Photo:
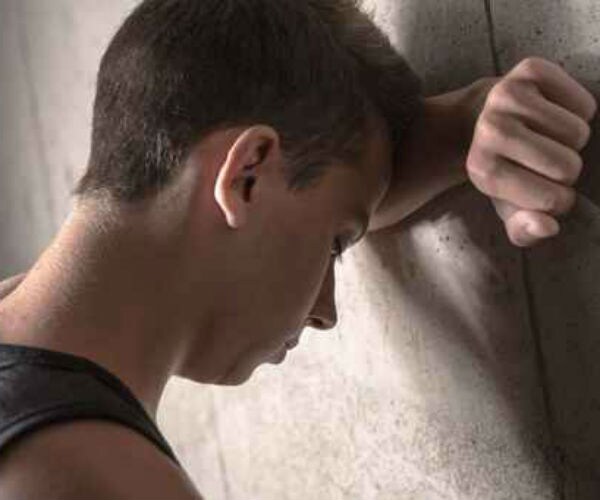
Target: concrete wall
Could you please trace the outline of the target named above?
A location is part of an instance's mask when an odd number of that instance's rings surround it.
[[[249,383],[237,388],[208,387],[173,378],[162,401],[158,422],[200,489],[210,500],[296,500],[310,498],[333,500],[550,499],[589,500],[600,497],[600,454],[598,364],[599,293],[594,278],[598,265],[599,223],[591,208],[583,206],[563,225],[563,236],[534,250],[522,251],[511,246],[489,201],[467,184],[444,194],[399,226],[372,235],[349,254],[337,271],[340,324],[330,333],[306,330],[300,345],[281,367],[262,366]],[[135,0],[0,0],[0,277],[28,267],[55,231],[70,209],[68,194],[87,157],[94,77],[101,52],[121,17],[135,4]],[[369,0],[365,5],[425,79],[428,92],[443,91],[471,81],[478,76],[507,70],[525,55],[538,54],[561,62],[577,77],[598,81],[600,7],[596,0],[493,0]],[[600,185],[591,164],[581,183],[581,191],[600,203]]]
[[[561,239],[525,255],[524,278],[529,284],[532,331],[539,348],[539,371],[542,377],[548,423],[562,487],[563,498],[589,499],[600,498],[600,323],[600,287],[594,278],[600,271],[600,239],[599,212],[584,205],[578,207],[574,218],[564,225]],[[533,9],[509,0],[502,0],[494,2],[494,9],[499,63],[504,70],[514,61],[529,53],[551,57],[583,81],[600,97],[600,3],[593,0],[581,1],[539,2],[541,8]],[[580,183],[580,191],[600,205],[599,139],[587,152],[586,171]],[[595,129],[597,134],[600,128],[596,119]]]

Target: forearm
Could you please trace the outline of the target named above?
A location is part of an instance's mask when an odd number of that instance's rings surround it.
[[[467,174],[464,167],[478,113],[483,105],[486,96],[496,79],[480,79],[467,87],[445,94],[425,99],[422,113],[412,127],[404,141],[401,161],[394,166],[391,183],[386,195],[371,220],[369,230],[372,231],[393,225],[410,215],[445,191],[468,180]]]

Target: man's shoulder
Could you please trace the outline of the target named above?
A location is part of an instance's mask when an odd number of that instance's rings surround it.
[[[19,275],[13,276],[2,281],[0,281],[0,301],[7,296],[15,290],[25,278],[27,276],[27,272]]]
[[[201,497],[184,471],[178,467],[147,438],[123,425],[103,420],[77,420],[68,422],[53,424],[22,438],[0,455],[0,500],[17,500],[35,498],[44,498],[48,500],[94,499],[118,498],[124,500],[142,498],[166,498],[181,500],[201,500]]]

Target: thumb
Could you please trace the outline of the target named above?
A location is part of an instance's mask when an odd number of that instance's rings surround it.
[[[513,244],[520,247],[527,247],[532,246],[544,239],[556,236],[560,231],[560,226],[557,220],[551,216],[543,212],[521,209],[521,208],[506,201],[495,198],[491,198],[493,204],[499,217],[503,220],[508,237]]]

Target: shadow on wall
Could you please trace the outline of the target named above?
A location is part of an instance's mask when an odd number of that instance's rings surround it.
[[[584,162],[584,168],[580,178],[576,186],[577,190],[583,194],[600,207],[600,109],[591,124],[592,132],[592,138],[582,154]],[[594,95],[600,106],[600,57],[597,55],[585,54],[580,57],[581,63],[587,67],[593,67],[598,68],[598,80],[582,80],[582,82]]]
[[[600,318],[598,313],[583,315],[582,310],[600,310],[600,300],[593,280],[577,279],[577,267],[581,273],[583,260],[597,270],[598,248],[575,215],[562,221],[563,235],[524,252],[508,241],[502,224],[488,199],[466,184],[449,191],[402,223],[402,227],[389,228],[370,237],[369,245],[396,284],[398,294],[407,300],[406,309],[419,310],[434,323],[449,327],[444,332],[479,367],[487,373],[519,424],[523,444],[533,462],[546,462],[550,467],[547,481],[559,492],[583,493],[577,499],[597,498],[600,476],[600,384],[591,382],[600,380],[599,362],[600,356]],[[474,56],[459,39],[471,36],[470,30],[481,30],[486,18],[483,1],[454,9],[441,6],[434,0],[407,1],[382,13],[387,17],[383,23],[394,26],[393,40],[424,80],[426,95],[453,89],[492,72],[492,53],[488,44],[487,58],[481,47],[473,47]],[[481,289],[475,291],[480,304],[479,332],[473,319],[465,316],[451,290],[440,288],[435,268],[440,265],[425,259],[422,248],[410,234],[411,229],[420,225],[450,228],[436,243],[446,251],[478,256],[473,264],[482,275]],[[600,205],[600,123],[597,118],[595,126],[596,138],[584,153],[587,166],[576,188]],[[574,76],[579,68],[600,68],[596,54],[571,54],[565,68]],[[571,340],[551,331],[552,325],[562,324],[578,314],[583,323],[573,323],[577,328],[569,330]],[[528,301],[524,272],[532,279],[532,305]],[[398,359],[408,356],[403,342],[397,340]],[[573,486],[580,469],[587,487]],[[549,265],[566,276],[563,281],[547,271]],[[589,89],[600,90],[600,80],[584,82]],[[523,57],[542,54],[524,54],[503,69],[507,71]],[[530,270],[523,263],[536,260],[538,266]],[[435,358],[443,360],[445,352],[437,352]],[[563,309],[560,298],[570,304]],[[488,262],[492,269],[480,265]],[[537,19],[543,26],[547,20]],[[443,220],[456,221],[448,225]]]
[[[429,358],[447,366],[437,372],[451,374],[445,401],[433,401],[435,406],[464,406],[470,422],[459,422],[460,426],[467,426],[484,441],[472,444],[482,450],[482,460],[500,435],[514,441],[503,444],[507,448],[498,465],[519,459],[529,462],[517,466],[535,470],[548,485],[556,480],[546,461],[552,450],[543,404],[542,382],[537,372],[535,344],[529,328],[528,312],[522,282],[522,259],[519,250],[511,245],[490,202],[470,186],[464,185],[446,193],[404,222],[405,230],[397,225],[369,237],[369,245],[395,284],[395,296],[403,298],[402,309],[422,312],[424,342],[431,351]],[[402,331],[389,332],[394,337],[398,362],[407,367],[412,365],[404,359],[414,353],[407,352]],[[484,408],[497,407],[496,424],[507,429],[498,431]],[[488,430],[482,434],[475,431],[482,426]],[[459,401],[467,392],[472,392],[464,402]],[[424,239],[419,227],[430,234]],[[479,406],[469,406],[479,397]]]
[[[560,460],[559,465],[563,480],[563,497],[584,500],[600,499],[600,386],[597,382],[600,378],[600,288],[596,278],[600,273],[600,122],[597,115],[592,126],[592,141],[583,153],[584,169],[576,187],[577,191],[587,197],[592,203],[579,203],[562,224],[562,235],[550,244],[527,252],[526,269],[532,289],[532,309],[537,321],[537,327],[545,369],[550,424]],[[528,55],[529,51],[558,63],[600,99],[600,6],[593,0],[574,1],[556,0],[539,8],[519,6],[516,12],[503,12],[505,23],[522,17],[524,25],[519,30],[519,38],[505,37],[502,41],[500,59],[511,64]]]
[[[531,278],[534,307],[537,315],[542,348],[546,366],[552,423],[564,470],[566,498],[581,500],[594,500],[600,497],[600,366],[600,289],[597,278],[600,274],[600,154],[600,121],[597,117],[592,127],[594,131],[592,141],[584,153],[584,173],[575,188],[592,202],[578,204],[572,214],[563,221],[561,237],[546,246],[531,251],[528,257],[528,272]]]
[[[547,482],[554,484],[557,494],[568,492],[576,500],[598,498],[600,491],[600,371],[600,292],[594,278],[600,271],[599,235],[591,234],[592,229],[581,222],[584,215],[576,211],[562,222],[563,232],[561,237],[524,252],[511,245],[491,204],[470,186],[461,186],[446,193],[402,223],[402,227],[389,228],[370,237],[369,245],[396,284],[399,295],[407,299],[406,309],[420,310],[437,325],[445,325],[443,332],[479,367],[487,373],[519,424],[523,443],[533,461],[547,462],[552,468]],[[453,89],[491,72],[492,51],[486,63],[491,71],[483,71],[479,59],[485,57],[480,47],[472,47],[475,54],[453,41],[453,32],[459,39],[471,36],[468,30],[479,29],[485,20],[484,3],[467,2],[468,7],[444,8],[435,0],[407,1],[380,14],[394,29],[393,40],[424,79],[427,94]],[[423,248],[411,235],[412,228],[421,225],[443,228],[452,236],[441,236],[438,243],[445,251],[477,256],[472,265],[482,274],[482,288],[474,291],[473,298],[481,302],[479,325],[465,316],[451,290],[440,290],[436,269],[441,264],[424,257]],[[585,151],[586,167],[576,188],[600,206],[600,122],[597,118],[594,129],[596,138]],[[571,74],[578,76],[600,66],[597,54],[573,53],[562,63]],[[537,22],[542,26],[558,21],[543,18],[545,10],[540,7]],[[600,96],[600,79],[584,82]],[[409,356],[402,342],[397,341],[398,359]],[[528,302],[525,275],[530,277],[532,303]],[[521,54],[503,69],[508,70],[523,57],[542,54]],[[437,352],[435,358],[443,360],[445,352]],[[480,263],[488,261],[492,272]],[[566,321],[572,327],[561,330]],[[456,223],[442,224],[445,218]]]

